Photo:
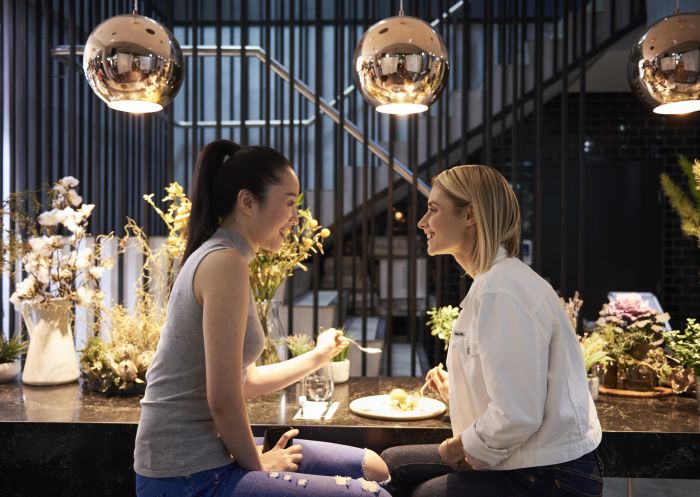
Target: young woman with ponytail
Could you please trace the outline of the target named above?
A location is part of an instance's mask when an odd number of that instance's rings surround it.
[[[258,248],[278,250],[297,219],[296,200],[299,194],[299,182],[289,161],[274,149],[259,146],[243,147],[226,140],[213,141],[201,151],[195,169],[186,252],[169,301],[165,323],[155,357],[147,375],[147,386],[137,433],[135,453],[136,490],[139,497],[167,495],[208,496],[289,496],[367,495],[363,487],[388,478],[388,468],[374,451],[326,443],[298,440],[288,448],[286,443],[298,434],[297,430],[286,431],[275,447],[264,453],[251,433],[245,399],[284,388],[325,364],[348,343],[336,329],[320,333],[314,350],[293,359],[269,366],[254,365],[263,349],[264,336],[249,287],[248,266]],[[389,495],[376,485],[375,495]],[[340,486],[336,474],[348,477]]]

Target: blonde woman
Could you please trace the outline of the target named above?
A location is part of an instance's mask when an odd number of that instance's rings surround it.
[[[490,166],[456,166],[433,178],[427,212],[417,225],[427,235],[428,255],[452,255],[473,281],[452,332],[447,359],[448,372],[434,368],[426,375],[431,385],[449,403],[453,436],[438,445],[393,447],[381,454],[391,470],[393,496],[431,497],[452,495],[501,497],[510,496],[602,496],[601,464],[595,450],[601,440],[601,430],[594,405],[589,393],[579,345],[567,316],[551,286],[517,258],[520,241],[520,212],[516,196],[503,176]]]

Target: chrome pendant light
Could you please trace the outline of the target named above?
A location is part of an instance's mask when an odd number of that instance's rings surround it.
[[[628,64],[628,81],[634,93],[653,108],[654,112],[660,114],[685,114],[700,110],[700,14],[688,13],[679,13],[677,2],[676,14],[664,18],[652,25],[632,48]]]
[[[133,13],[111,17],[100,24],[92,31],[85,45],[83,60],[83,68],[87,79],[94,92],[112,109],[132,113],[146,113],[159,111],[171,102],[179,90],[183,82],[184,70],[184,61],[181,49],[173,34],[164,26],[150,18],[139,15],[135,0]]]
[[[438,97],[445,85],[449,69],[449,60],[447,50],[441,37],[430,25],[421,19],[404,15],[402,0],[399,15],[385,19],[375,24],[362,36],[355,50],[353,65],[356,83],[364,97],[378,112],[403,115],[424,112]]]

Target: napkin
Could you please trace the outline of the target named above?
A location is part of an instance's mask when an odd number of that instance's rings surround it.
[[[329,408],[329,402],[306,401],[293,417],[294,420],[328,420],[332,418],[339,406],[339,402],[337,401],[332,402]]]

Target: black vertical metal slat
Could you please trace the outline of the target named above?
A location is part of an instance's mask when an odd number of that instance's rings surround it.
[[[444,128],[446,109],[446,101],[443,95],[438,101],[437,112],[437,120],[436,141],[437,145],[436,158],[436,173],[447,168],[447,147],[444,141]],[[446,269],[442,257],[435,257],[436,272],[438,276],[436,280],[436,295],[437,305],[440,306],[444,301],[444,291],[442,278]],[[463,102],[467,101],[466,108],[463,103],[462,116],[463,116],[462,125],[462,145],[461,149],[462,153],[461,162],[466,163],[468,154],[468,145],[467,132],[465,132],[465,125],[468,129],[468,102],[469,98],[468,94],[462,96]],[[438,6],[438,14],[441,21],[439,27],[441,36],[445,39],[446,29],[441,15],[444,11],[447,4],[446,0],[442,0]],[[438,352],[440,346],[438,337],[434,337],[434,363],[439,360]],[[470,68],[464,67],[469,65],[466,60],[462,65],[466,71],[470,71]],[[465,16],[470,4],[468,1],[464,8]],[[467,77],[463,74],[463,78]]]
[[[240,144],[244,146],[248,146],[249,136],[246,124],[249,113],[249,72],[248,59],[246,49],[248,42],[248,20],[247,18],[248,4],[247,0],[241,0],[240,10],[241,20],[241,45],[242,47],[240,60],[241,64],[240,84],[241,92],[241,121]]]
[[[199,99],[198,93],[199,87],[199,70],[198,44],[199,46],[198,25],[199,1],[193,0],[191,5],[192,11],[192,74],[191,78],[192,84],[192,92],[191,96],[192,114],[191,119],[192,123],[191,132],[192,154],[191,164],[185,164],[185,181],[189,186],[190,182],[190,174],[192,169],[192,165],[198,154],[199,150],[198,131],[199,109],[198,103]]]
[[[170,105],[166,108],[167,124],[166,131],[165,156],[165,182],[175,181],[174,168],[174,105]],[[173,33],[174,29],[174,8],[172,2],[167,2],[167,26]],[[187,167],[187,156],[185,153],[185,167]],[[187,110],[187,106],[185,103],[185,111]],[[185,138],[184,143],[188,142]]]
[[[510,60],[512,67],[511,106],[511,114],[512,118],[511,129],[511,154],[510,161],[511,165],[510,176],[511,184],[517,198],[518,191],[519,191],[517,182],[518,174],[518,133],[519,129],[518,124],[518,106],[517,106],[519,91],[519,56],[518,51],[520,47],[519,42],[519,25],[518,20],[521,16],[519,9],[520,2],[510,2],[512,12],[510,28],[511,30],[511,56]]]
[[[560,228],[561,232],[560,245],[560,288],[563,294],[567,295],[569,290],[568,283],[568,178],[568,166],[568,102],[569,98],[568,85],[568,61],[569,39],[569,0],[564,0],[563,11],[562,54],[562,68],[561,77],[562,83],[560,137]]]
[[[417,115],[412,115],[409,119],[410,166],[412,173],[412,178],[410,192],[410,203],[408,211],[408,227],[407,231],[408,253],[408,295],[409,303],[408,308],[410,349],[411,351],[411,376],[416,376],[417,318],[417,258],[416,235],[415,229],[416,223],[417,205],[418,153],[417,149],[418,143],[418,136]]]
[[[265,32],[265,41],[264,48],[265,52],[264,77],[264,117],[265,123],[264,134],[264,138],[263,142],[269,147],[271,143],[271,129],[270,125],[271,113],[271,69],[270,63],[271,53],[271,0],[265,0],[265,12],[267,13],[264,26]],[[281,37],[280,32],[283,32],[283,28],[277,30],[277,35]]]
[[[282,90],[284,83],[282,79],[276,77],[274,86],[276,99],[275,102],[275,112],[279,119],[282,119],[285,113],[285,102],[284,95]],[[276,41],[276,54],[280,55],[276,58],[282,61],[285,47],[284,42],[284,33],[281,25],[277,32]],[[284,130],[284,126],[277,126],[275,129],[275,146],[281,151],[285,150]],[[277,10],[282,11],[282,6]],[[282,0],[278,0],[281,4]]]
[[[321,196],[323,159],[322,154],[323,125],[321,117],[320,100],[322,89],[322,71],[320,66],[322,58],[322,0],[315,0],[315,53],[314,60],[315,71],[314,132],[314,205],[315,215],[320,218],[321,210]],[[312,276],[313,296],[313,322],[312,326],[314,337],[318,331],[319,323],[318,310],[321,263],[319,255],[314,253],[313,260],[313,272]]]
[[[493,2],[488,0],[485,4],[484,45],[484,71],[483,94],[483,156],[485,165],[492,165],[493,158],[492,153],[492,126],[493,104],[493,20]]]
[[[387,342],[386,375],[392,376],[393,334],[393,311],[394,307],[393,284],[393,263],[394,259],[393,242],[393,225],[394,179],[393,168],[395,157],[396,123],[396,117],[391,114],[388,115],[389,125],[389,151],[388,149],[389,162],[387,170],[387,219],[386,235],[387,241],[387,268],[386,281],[387,288],[386,311],[387,321],[386,328]]]
[[[337,191],[338,209],[335,222],[336,230],[334,249],[336,256],[336,282],[338,293],[337,320],[338,326],[342,326],[345,312],[344,287],[343,281],[344,275],[344,228],[343,224],[345,183],[344,179],[345,163],[345,135],[344,131],[345,117],[345,102],[343,92],[345,84],[345,60],[344,53],[345,49],[344,30],[345,20],[343,10],[344,0],[337,0],[336,5],[336,36],[337,47],[336,52],[338,61],[337,86],[339,121],[337,128],[337,137],[338,141],[337,154],[338,159],[336,171],[337,179]],[[354,208],[354,199],[352,199],[350,209]],[[353,176],[354,178],[354,169],[352,169]]]
[[[75,174],[76,147],[77,136],[76,138],[76,72],[74,66],[76,55],[76,43],[74,19],[75,9],[75,0],[69,0],[68,5],[69,10],[68,27],[68,32],[70,48],[70,61],[68,65],[68,126],[68,157],[67,172],[72,175]]]
[[[351,237],[350,244],[352,248],[351,267],[351,299],[349,305],[353,310],[353,314],[357,314],[357,263],[358,257],[354,256],[357,252],[357,237],[358,233],[357,216],[351,216]],[[348,165],[351,169],[352,173],[351,178],[351,201],[350,208],[355,209],[358,196],[357,159],[356,154],[357,144],[355,140],[349,140],[348,153]],[[357,20],[356,10],[359,2],[355,0],[352,4],[349,14],[351,21],[347,25],[348,46],[352,52],[356,45],[355,32],[355,27]],[[351,122],[357,123],[356,103],[355,96],[356,92],[352,92],[348,98],[349,102],[349,109],[348,114]],[[341,56],[349,60],[350,56],[346,48]],[[341,29],[346,30],[345,24]],[[343,3],[344,10],[346,3]],[[345,16],[345,9],[342,14]],[[349,78],[352,82],[352,77]]]
[[[34,7],[36,13],[35,17],[34,30],[35,39],[34,48],[34,58],[37,62],[33,79],[35,104],[34,109],[34,136],[36,144],[44,143],[43,133],[44,129],[43,123],[42,103],[43,85],[40,83],[46,81],[47,72],[45,71],[44,58],[46,54],[42,47],[42,39],[44,22],[43,7],[43,3],[36,3]],[[32,188],[40,188],[42,179],[42,169],[45,162],[42,156],[42,147],[38,145],[35,149],[34,168],[34,176]]]
[[[584,149],[585,133],[586,89],[586,22],[585,3],[583,3],[581,16],[580,41],[581,46],[579,75],[579,80],[580,86],[579,90],[578,127],[578,138],[577,142],[578,158],[578,205],[577,242],[578,246],[577,255],[577,287],[581,293],[585,295],[586,288],[584,284],[585,258],[584,246],[585,238],[585,215],[584,211],[585,205],[585,153]]]
[[[289,112],[289,157],[290,161],[294,162],[295,148],[295,138],[294,134],[295,128],[294,122],[295,116],[295,107],[294,102],[295,92],[294,88],[295,82],[295,24],[294,20],[296,17],[295,4],[295,0],[288,0],[290,13],[289,20],[289,61],[288,65],[289,69],[289,96],[288,100]],[[294,322],[294,278],[288,278],[286,287],[288,307],[287,326],[288,335],[292,333]],[[284,16],[282,7],[280,10],[280,23],[282,31],[284,25],[283,20]],[[300,173],[303,165],[298,162],[297,169]]]
[[[543,0],[536,0],[536,18],[535,79],[535,190],[535,234],[534,243],[535,265],[536,271],[542,271],[542,235],[543,229],[542,222],[543,190],[543,143],[544,139],[543,120],[543,39],[544,9]]]
[[[362,196],[361,259],[361,273],[362,277],[361,284],[361,338],[363,346],[367,346],[367,331],[368,309],[368,292],[372,291],[371,287],[368,288],[369,262],[369,216],[374,214],[374,205],[373,200],[369,195],[369,177],[370,169],[369,146],[369,105],[363,98],[362,104],[363,136],[362,155]],[[365,31],[368,27],[369,13],[369,0],[363,0],[363,27]],[[361,375],[366,377],[367,371],[366,354],[361,354]],[[353,33],[357,32],[353,24]],[[358,19],[355,14],[352,19]],[[354,103],[351,108],[355,109]]]
[[[608,3],[608,6],[610,14],[609,20],[610,18],[609,29],[610,31],[608,37],[612,37],[613,33],[615,33],[616,27],[616,1],[612,1]]]
[[[221,48],[222,44],[222,0],[216,0],[215,4],[216,16],[215,24],[216,40],[215,75],[215,119],[216,121],[215,136],[217,140],[221,139],[222,133],[222,127],[221,123],[222,119],[222,56]]]
[[[597,29],[596,10],[596,0],[591,0],[591,26],[590,45],[591,51],[595,49],[597,44],[596,29]],[[633,17],[630,17],[630,21],[632,21]],[[632,4],[634,2],[629,2]]]
[[[58,150],[57,153],[57,166],[53,177],[58,178],[65,175],[65,171],[64,167],[65,161],[65,134],[66,130],[65,121],[65,90],[66,80],[65,76],[66,68],[66,64],[59,64],[57,81],[58,85],[56,98],[58,103],[57,116],[58,135],[56,141]],[[64,31],[64,15],[65,11],[64,4],[64,0],[59,0],[58,7],[58,43],[63,45],[66,41]]]
[[[204,122],[206,115],[206,109],[205,98],[207,94],[206,87],[206,78],[207,70],[206,57],[202,57],[202,61],[198,66],[198,71],[196,75],[198,79],[198,86],[199,90],[197,95],[199,112],[198,119],[200,116]],[[199,17],[202,21],[202,29],[198,29],[198,34],[195,42],[204,46],[207,30],[206,7],[208,2],[204,1],[199,4]],[[197,134],[199,146],[203,148],[206,144],[206,134],[207,130],[205,126],[200,126],[197,130]]]
[[[230,95],[229,120],[235,120],[235,97],[234,84],[235,78],[234,63],[234,59],[230,59],[229,70],[229,91]],[[227,2],[229,9],[229,13],[230,19],[228,24],[229,28],[229,39],[230,45],[235,45],[235,32],[234,11],[235,9],[234,2]],[[235,142],[237,139],[235,136],[235,127],[231,126],[229,129],[229,136],[230,140]]]
[[[507,103],[507,72],[508,66],[506,62],[507,51],[506,30],[507,25],[506,10],[506,1],[502,0],[499,4],[499,13],[497,25],[499,33],[499,65],[501,69],[501,105],[499,110],[501,117],[500,137],[499,140],[501,144],[499,148],[500,162],[502,162],[501,170],[505,172],[505,168],[507,161],[506,152],[507,142],[506,123],[507,114],[505,111]]]
[[[15,176],[22,175],[22,190],[30,189],[29,176],[29,136],[30,132],[29,115],[30,74],[29,69],[30,64],[24,64],[23,79],[21,79],[19,98],[22,103],[22,114],[14,116],[19,121],[18,128],[20,131],[18,135],[18,147],[21,147],[21,155],[18,163],[22,165],[21,169],[15,169]],[[20,31],[24,47],[19,48],[20,60],[30,60],[30,42],[29,15],[30,5],[24,2],[22,11],[23,17]]]

